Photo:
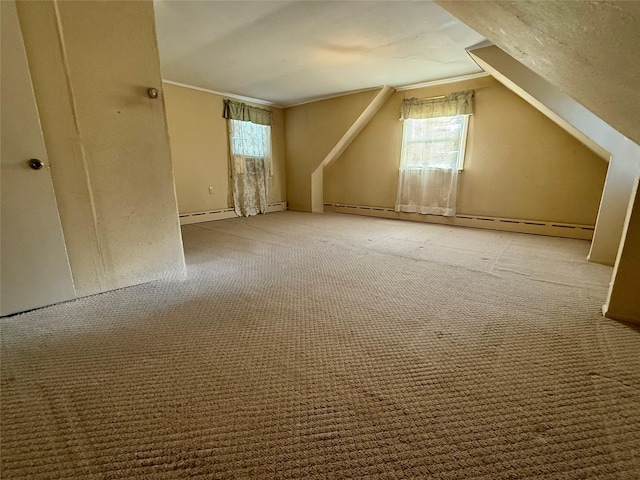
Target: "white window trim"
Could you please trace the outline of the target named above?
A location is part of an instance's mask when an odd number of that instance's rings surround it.
[[[470,115],[464,115],[465,119],[464,118],[463,126],[462,130],[460,134],[462,138],[461,139],[461,145],[458,154],[458,158],[457,167],[459,173],[463,172],[466,152],[466,148],[468,132],[469,125],[470,119]]]

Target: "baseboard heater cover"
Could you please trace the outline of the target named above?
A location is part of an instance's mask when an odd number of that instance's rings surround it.
[[[493,217],[460,214],[452,217],[446,217],[434,215],[398,212],[390,208],[328,203],[324,203],[324,212],[330,212],[380,217],[449,225],[488,229],[571,238],[591,240],[593,236],[594,226],[590,225],[571,224]]]
[[[205,222],[233,218],[237,217],[237,216],[233,208],[227,208],[225,209],[221,209],[201,212],[197,212],[181,214],[179,216],[180,225],[184,225]],[[268,204],[267,209],[267,213],[270,213],[287,210],[287,202],[278,202],[274,203]]]

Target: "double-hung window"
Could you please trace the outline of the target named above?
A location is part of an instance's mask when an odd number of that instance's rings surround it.
[[[234,156],[239,156],[262,159],[270,157],[270,147],[271,127],[268,125],[261,125],[246,121],[229,119],[230,142],[231,154]]]
[[[463,169],[469,115],[456,115],[458,116],[417,119],[405,119],[403,127],[403,139],[402,152],[404,168],[455,168],[460,171]]]
[[[402,107],[403,135],[396,206],[397,211],[402,212],[449,216],[455,215],[458,172],[463,168],[469,117],[472,113],[472,103],[473,91],[467,92],[456,92],[447,96],[421,100],[413,98],[404,101]]]

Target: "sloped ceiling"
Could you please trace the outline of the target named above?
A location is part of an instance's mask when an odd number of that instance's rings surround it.
[[[632,140],[640,145],[640,1],[464,1],[435,0],[441,5],[472,28],[484,35],[487,39],[554,85]]]
[[[432,1],[193,1],[155,0],[155,11],[163,78],[207,89],[265,100],[277,105],[286,106],[342,93],[387,85],[396,87],[476,73],[481,71],[464,49],[485,39]]]

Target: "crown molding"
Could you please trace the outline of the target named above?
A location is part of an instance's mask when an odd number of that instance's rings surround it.
[[[381,86],[370,87],[366,88],[333,94],[327,96],[315,97],[298,103],[285,105],[284,108],[294,107],[326,100],[360,93],[370,91],[379,90],[385,87],[381,85]]]
[[[455,77],[425,82],[421,83],[395,87],[396,91],[403,91],[446,84],[490,76],[490,73],[482,72]]]
[[[297,103],[280,105],[267,101],[226,92],[222,92],[191,85],[166,79],[162,79],[164,83],[214,94],[243,101],[282,109],[294,107],[325,100],[376,90],[383,88],[382,86],[371,87],[362,89],[344,92],[332,95],[314,98]],[[404,91],[427,87],[452,83],[489,76],[491,75],[483,71],[477,73],[437,80],[408,85],[393,87],[396,91]]]
[[[282,106],[274,103],[259,99],[248,97],[226,92],[222,92],[204,88],[191,85],[166,79],[162,79],[162,82],[173,85],[182,87],[214,94],[221,96],[244,101],[257,104],[269,106],[277,108],[285,108]]]

